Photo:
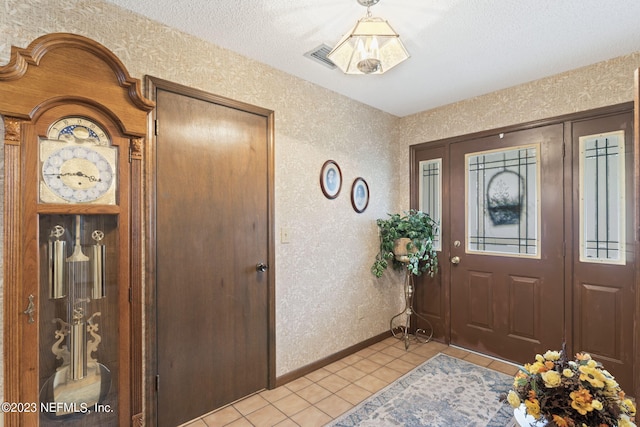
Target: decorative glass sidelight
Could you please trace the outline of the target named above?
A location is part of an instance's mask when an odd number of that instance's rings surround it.
[[[587,262],[617,264],[625,264],[625,157],[624,130],[608,133],[579,137],[580,155],[579,169],[580,173],[580,262]]]
[[[466,164],[467,252],[472,253],[539,258],[540,241],[539,186],[540,173],[539,148],[537,144],[514,148],[471,153],[466,155]]]
[[[437,224],[441,224],[442,210],[442,158],[428,160],[419,162],[419,171],[420,175],[419,184],[419,205],[421,210],[429,215]],[[440,228],[439,226],[434,236],[433,246],[436,251],[441,251],[441,243]]]
[[[41,276],[40,323],[40,426],[64,424],[74,426],[118,425],[117,385],[119,380],[118,351],[118,299],[116,261],[117,235],[117,217],[113,215],[40,215],[39,223]]]

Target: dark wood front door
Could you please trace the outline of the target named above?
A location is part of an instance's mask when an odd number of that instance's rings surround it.
[[[563,124],[558,124],[459,142],[451,145],[451,179],[450,183],[451,205],[451,230],[450,261],[451,281],[451,343],[484,353],[515,361],[527,361],[537,353],[561,347],[564,338],[563,177]]]
[[[611,372],[627,393],[638,395],[637,320],[634,325],[638,301],[638,251],[634,225],[637,212],[637,143],[633,141],[634,129],[632,105],[628,103],[533,123],[411,147],[412,165],[411,206],[425,211],[440,219],[439,274],[435,277],[416,280],[416,312],[431,321],[436,339],[520,363],[531,363],[536,353],[559,349],[564,341],[569,355],[582,351],[588,352]]]
[[[157,89],[156,144],[156,207],[157,370],[158,374],[157,420],[159,426],[175,426],[268,386],[269,378],[269,317],[271,272],[267,269],[270,257],[270,197],[271,115],[242,110],[239,104],[227,105],[197,91],[167,90]]]

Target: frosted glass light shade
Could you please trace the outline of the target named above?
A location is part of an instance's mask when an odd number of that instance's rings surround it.
[[[344,36],[327,56],[336,65],[346,74],[382,74],[408,58],[409,54],[403,45],[398,35],[386,21],[380,18],[366,16],[358,21],[351,31]]]

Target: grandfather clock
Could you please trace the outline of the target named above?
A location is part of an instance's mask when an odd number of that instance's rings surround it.
[[[147,114],[155,105],[142,96],[140,81],[131,77],[117,57],[103,46],[82,36],[61,33],[41,36],[24,49],[13,47],[9,64],[0,68],[0,113],[3,117],[5,167],[4,234],[4,400],[9,405],[2,408],[6,426],[50,426],[142,425],[142,223],[142,148],[147,127]]]

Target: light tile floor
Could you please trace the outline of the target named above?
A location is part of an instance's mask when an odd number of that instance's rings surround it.
[[[267,427],[274,426],[283,427],[296,426],[307,427],[322,426],[339,416],[425,361],[440,352],[514,376],[518,366],[435,342],[413,344],[406,351],[403,342],[391,337],[275,389],[262,391],[187,423],[183,427],[211,427],[226,426],[241,427],[248,426]]]

